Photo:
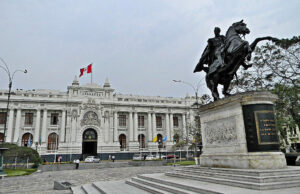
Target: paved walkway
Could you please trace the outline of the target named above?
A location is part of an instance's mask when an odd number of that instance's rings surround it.
[[[138,174],[170,171],[175,167],[167,166],[162,166],[156,167],[148,166],[146,167],[131,167],[113,168],[97,169],[75,170],[56,171],[36,173],[27,176],[17,177],[8,177],[0,181],[0,193],[10,193],[33,194],[39,194],[66,193],[71,193],[71,190],[61,191],[53,190],[54,180],[61,181],[68,181],[75,185],[81,185],[85,184],[99,181],[116,180],[120,180],[125,179],[136,176]]]

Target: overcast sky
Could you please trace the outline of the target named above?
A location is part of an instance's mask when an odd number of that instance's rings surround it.
[[[53,89],[63,91],[67,91],[67,86],[71,84],[75,75],[79,75],[79,69],[93,62],[93,82],[103,85],[105,78],[109,78],[112,86],[118,93],[157,96],[165,96],[184,97],[188,91],[192,96],[193,91],[191,87],[178,83],[171,82],[173,79],[182,80],[195,84],[205,76],[201,73],[193,74],[194,69],[206,45],[207,39],[214,36],[213,32],[214,26],[220,26],[223,35],[231,24],[242,19],[246,22],[252,33],[245,38],[251,43],[256,37],[269,35],[280,38],[288,38],[299,34],[300,26],[300,0],[270,0],[233,1],[191,0],[83,0],[79,1],[71,0],[0,0],[0,56],[8,63],[11,70],[27,68],[29,73],[25,75],[21,73],[16,74],[13,87],[27,89]],[[0,89],[6,89],[8,83],[6,74],[0,69]],[[90,76],[86,75],[79,79],[80,84],[90,83]],[[203,79],[199,94],[208,93]]]

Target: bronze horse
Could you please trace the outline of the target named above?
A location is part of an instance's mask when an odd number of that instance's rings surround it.
[[[276,42],[278,39],[269,36],[265,37],[257,38],[249,45],[249,43],[240,37],[250,33],[250,31],[245,24],[242,19],[240,22],[233,23],[226,32],[224,45],[223,45],[216,49],[215,53],[212,54],[221,53],[224,63],[220,63],[220,60],[217,60],[217,56],[215,56],[213,62],[206,67],[199,69],[199,62],[195,69],[194,73],[195,72],[203,70],[207,73],[206,76],[206,82],[207,86],[211,91],[213,97],[215,101],[219,99],[219,94],[217,88],[219,84],[223,85],[223,92],[222,92],[225,96],[229,96],[228,90],[231,82],[236,74],[237,71],[241,65],[246,69],[252,66],[245,63],[245,60],[251,61],[251,54],[254,50],[258,42],[265,40],[270,40]]]

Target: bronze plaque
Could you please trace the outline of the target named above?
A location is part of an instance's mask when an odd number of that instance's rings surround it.
[[[274,114],[273,105],[269,104],[254,104],[252,105],[244,105],[243,108],[244,123],[245,127],[246,136],[248,152],[265,151],[279,151],[279,140],[276,127],[276,123]]]
[[[258,142],[260,145],[269,144],[274,144],[278,143],[278,137],[276,129],[276,125],[273,111],[261,110],[263,111],[256,111],[254,112],[255,116],[256,126],[258,141]]]

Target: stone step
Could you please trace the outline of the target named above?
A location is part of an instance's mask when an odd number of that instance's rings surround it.
[[[81,186],[82,190],[85,190],[83,191],[87,194],[101,194],[101,193],[96,187],[95,188],[93,184],[85,184]]]
[[[244,188],[259,190],[266,190],[277,189],[295,187],[299,187],[300,183],[300,180],[297,180],[285,182],[265,183],[254,183],[242,181],[219,178],[216,178],[207,176],[203,176],[187,174],[174,172],[166,172],[165,175],[174,177],[183,178],[201,181],[219,184],[233,186]]]
[[[232,180],[245,181],[255,183],[264,183],[281,182],[294,181],[292,180],[300,179],[300,174],[283,175],[269,176],[256,176],[250,175],[252,176],[247,175],[233,174],[230,173],[228,174],[224,172],[224,173],[217,172],[211,171],[213,172],[207,171],[196,171],[192,169],[176,169],[175,172],[180,173],[195,175],[203,176],[207,176],[217,178],[223,178]]]
[[[93,185],[100,193],[105,194],[121,194],[119,193],[126,194],[147,194],[149,193],[145,191],[125,183],[125,181],[99,181],[101,182],[96,182],[92,183]]]
[[[187,169],[199,172],[211,172],[229,174],[234,174],[250,176],[260,176],[264,177],[269,176],[291,175],[296,175],[296,174],[300,175],[300,167],[298,166],[288,166],[287,168],[281,169],[244,169],[224,168],[212,168],[206,167],[192,166],[188,166],[186,167],[182,167],[182,169]]]
[[[138,175],[138,178],[145,179],[145,180],[161,184],[170,186],[177,189],[177,188],[181,189],[185,191],[189,191],[197,193],[206,194],[221,194],[220,192],[216,192],[211,190],[204,189],[197,187],[189,185],[179,183],[174,181],[169,181],[171,180],[165,179],[168,177],[164,177],[164,179],[163,179],[158,176],[153,176],[153,174],[151,175],[143,174],[145,175]]]
[[[72,193],[75,194],[86,194],[85,191],[80,187],[82,186],[74,186],[76,187],[71,187]]]
[[[169,186],[162,183],[159,183],[146,180],[142,178],[135,177],[131,179],[133,182],[137,182],[141,184],[146,185],[149,187],[151,187],[160,190],[164,192],[176,194],[192,194],[197,193],[191,191],[189,192],[183,189],[172,187],[174,186]]]
[[[152,194],[170,194],[167,192],[165,192],[155,188],[151,187],[147,185],[136,182],[132,180],[128,180],[126,181],[125,182],[125,183],[132,186],[137,188],[148,192]]]

